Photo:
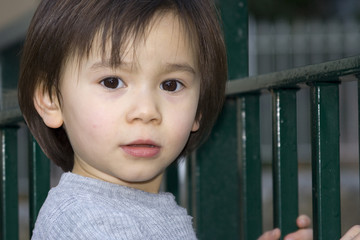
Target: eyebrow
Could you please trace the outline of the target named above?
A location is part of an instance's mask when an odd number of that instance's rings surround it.
[[[169,73],[174,72],[188,72],[192,74],[196,75],[196,71],[195,70],[192,66],[186,63],[167,63],[165,67],[165,72]]]
[[[163,71],[167,73],[176,72],[186,72],[196,75],[196,72],[194,68],[190,65],[186,63],[166,63],[163,69]],[[100,68],[114,68],[112,64],[111,64],[109,60],[104,60],[106,61],[102,61],[96,62],[92,65],[91,65],[90,69],[94,71]],[[123,62],[119,65],[126,68],[130,68],[134,66],[133,65],[132,63]]]
[[[90,69],[92,70],[96,70],[100,68],[114,68],[112,64],[111,64],[109,60],[104,60],[106,61],[101,61],[95,62],[95,63],[91,65]]]

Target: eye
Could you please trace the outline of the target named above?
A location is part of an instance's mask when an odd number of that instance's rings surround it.
[[[112,89],[116,89],[125,87],[125,85],[123,81],[119,78],[115,77],[109,77],[107,78],[106,78],[102,80],[101,80],[100,84],[107,88]]]
[[[171,92],[175,92],[179,91],[184,88],[184,86],[180,81],[176,80],[172,79],[174,80],[167,80],[161,83],[160,85],[160,89]]]

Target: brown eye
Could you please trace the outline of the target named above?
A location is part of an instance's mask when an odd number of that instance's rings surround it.
[[[177,80],[167,80],[163,82],[162,82],[160,86],[160,89],[171,92],[176,92],[181,90],[182,88],[183,90],[184,85],[180,82]]]
[[[100,83],[105,87],[110,89],[114,89],[121,88],[125,86],[124,82],[119,78],[115,77],[110,77],[103,79]]]

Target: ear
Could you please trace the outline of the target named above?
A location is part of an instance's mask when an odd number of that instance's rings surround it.
[[[51,128],[58,128],[62,126],[63,125],[63,121],[62,114],[59,102],[54,90],[53,93],[51,97],[49,95],[49,91],[43,90],[45,89],[41,86],[35,90],[34,99],[34,105],[38,113],[41,117],[46,125]]]
[[[199,118],[200,119],[195,119],[192,127],[192,132],[195,132],[199,130],[200,126],[200,121],[202,117],[201,114]]]
[[[195,120],[192,127],[192,132],[195,132],[199,130],[200,125],[198,120]]]

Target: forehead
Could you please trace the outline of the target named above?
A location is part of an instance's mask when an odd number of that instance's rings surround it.
[[[91,45],[87,52],[74,51],[68,60],[77,62],[80,67],[83,62],[92,58],[100,58],[104,62],[108,63],[111,67],[116,68],[126,60],[126,58],[133,58],[138,55],[137,53],[142,46],[150,46],[148,49],[156,45],[164,45],[171,43],[172,51],[176,56],[190,54],[194,61],[194,65],[198,65],[198,38],[195,30],[193,24],[182,18],[172,11],[168,11],[164,12],[159,12],[153,16],[150,22],[146,25],[144,29],[134,29],[121,33],[121,35],[117,36],[112,32],[104,32],[104,29],[100,29],[95,35]]]

